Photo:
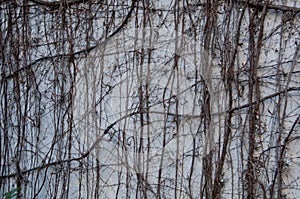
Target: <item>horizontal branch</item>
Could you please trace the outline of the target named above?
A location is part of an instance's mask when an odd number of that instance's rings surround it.
[[[35,3],[37,5],[43,6],[47,7],[56,8],[66,5],[67,6],[69,6],[82,3],[86,3],[86,0],[75,0],[59,1],[53,1],[37,0],[30,0],[30,2]]]
[[[299,91],[300,89],[300,87],[291,87],[286,90],[283,90],[272,94],[262,98],[262,99],[259,100],[259,103],[263,102],[274,97],[278,96],[287,92],[295,91]],[[246,108],[248,108],[250,105],[251,104],[253,105],[257,103],[257,101],[253,101],[255,102],[245,104],[238,107],[233,108],[227,111],[229,113],[230,113]]]
[[[296,13],[300,12],[300,8],[296,7],[287,6],[283,5],[279,5],[269,4],[267,5],[267,9],[272,9],[285,12],[292,12]],[[251,7],[256,7],[263,8],[265,5],[265,3],[253,1],[251,0],[235,0],[240,3],[245,3],[249,5]]]

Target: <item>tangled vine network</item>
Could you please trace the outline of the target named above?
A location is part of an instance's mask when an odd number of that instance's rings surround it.
[[[296,0],[128,0],[3,0],[0,4],[0,96],[0,198],[208,198],[265,198],[299,198],[300,168],[300,131],[300,2]]]

